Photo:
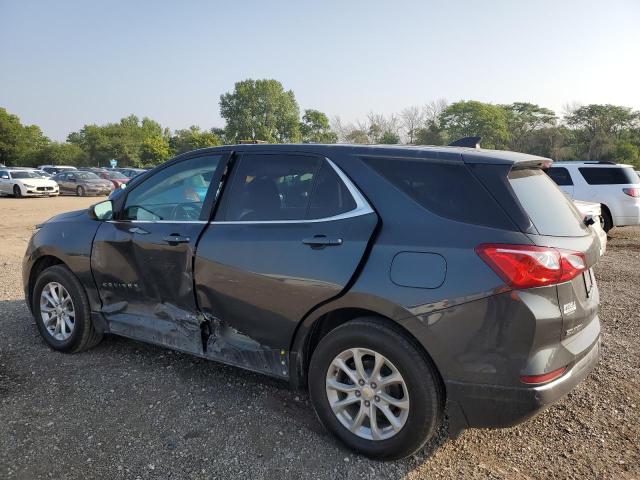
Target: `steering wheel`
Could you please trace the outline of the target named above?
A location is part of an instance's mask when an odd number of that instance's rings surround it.
[[[173,209],[170,217],[174,220],[199,220],[201,210],[200,206],[190,203],[182,204],[182,203],[176,205]]]

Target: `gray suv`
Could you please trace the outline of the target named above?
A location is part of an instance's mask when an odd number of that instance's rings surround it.
[[[600,329],[598,314],[599,295],[592,268],[599,258],[600,241],[545,172],[549,159],[515,153],[456,147],[398,147],[330,145],[237,145],[199,150],[182,155],[131,181],[126,189],[113,192],[111,199],[86,210],[58,215],[39,227],[30,242],[22,265],[25,295],[43,338],[53,349],[75,353],[97,344],[105,333],[125,336],[280,378],[307,390],[321,423],[348,447],[380,460],[402,458],[421,448],[447,414],[452,436],[469,427],[506,427],[522,421],[563,396],[585,378],[598,360]]]

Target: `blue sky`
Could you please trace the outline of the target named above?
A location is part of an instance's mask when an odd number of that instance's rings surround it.
[[[436,1],[206,1],[56,1],[0,0],[0,106],[20,116],[23,122],[39,124],[46,135],[58,140],[87,123],[107,123],[132,113],[150,117],[171,128],[224,126],[217,107],[220,94],[232,90],[234,82],[248,78],[275,78],[294,91],[301,108],[315,108],[348,121],[365,117],[369,110],[387,114],[439,98],[450,100],[471,99],[500,103],[528,100],[560,111],[566,102],[623,104],[640,110],[640,0]]]

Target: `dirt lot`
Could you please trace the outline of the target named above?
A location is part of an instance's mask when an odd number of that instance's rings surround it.
[[[540,415],[513,429],[492,431],[472,429],[454,441],[444,441],[443,434],[409,460],[392,463],[373,462],[345,451],[319,426],[305,393],[290,391],[287,385],[269,378],[124,339],[109,336],[94,350],[76,355],[65,355],[49,350],[41,340],[21,295],[20,261],[33,226],[58,212],[85,207],[97,199],[65,197],[50,199],[0,199],[0,322],[0,478],[323,478],[640,478],[640,229],[619,229],[612,233],[608,253],[596,269],[602,300],[603,356],[594,373],[569,396]]]

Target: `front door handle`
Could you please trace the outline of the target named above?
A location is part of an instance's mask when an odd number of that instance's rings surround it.
[[[343,241],[342,238],[333,237],[329,237],[325,235],[315,235],[315,236],[308,238],[303,239],[302,242],[307,245],[311,246],[313,248],[322,248],[326,246],[337,246],[342,245]]]
[[[167,236],[163,237],[163,241],[164,241],[170,245],[175,245],[183,243],[187,243],[191,242],[189,237],[182,236],[178,234],[172,234]]]

